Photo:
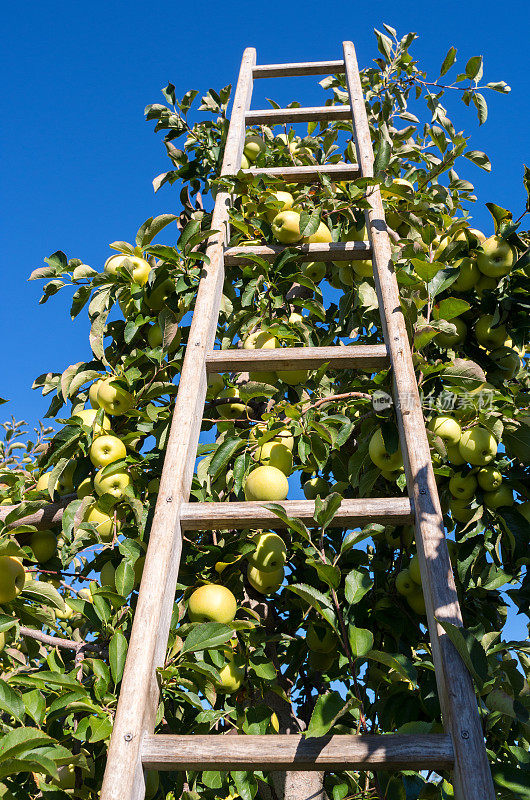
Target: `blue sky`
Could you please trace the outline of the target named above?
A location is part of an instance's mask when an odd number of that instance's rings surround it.
[[[473,148],[488,152],[494,169],[490,175],[468,163],[465,176],[476,184],[479,202],[474,213],[477,226],[491,233],[490,217],[483,203],[493,201],[519,214],[525,204],[521,178],[529,127],[527,60],[528,10],[525,2],[512,2],[505,14],[496,2],[447,0],[443,4],[347,3],[287,2],[178,4],[164,0],[156,4],[94,0],[89,4],[66,2],[11,4],[4,11],[4,99],[2,219],[4,223],[3,290],[0,299],[0,332],[4,352],[0,396],[11,399],[1,413],[34,423],[44,414],[49,402],[30,389],[34,377],[45,371],[61,371],[67,366],[88,357],[88,325],[84,315],[72,325],[68,313],[70,297],[68,291],[39,307],[40,282],[27,283],[30,270],[43,265],[43,258],[60,249],[100,270],[109,253],[107,243],[119,239],[131,240],[140,224],[148,217],[177,209],[178,193],[166,187],[154,196],[150,180],[170,167],[160,140],[142,117],[145,104],[162,101],[160,90],[170,79],[180,98],[187,89],[207,90],[235,82],[243,47],[256,46],[260,63],[342,58],[341,40],[354,40],[361,68],[378,55],[372,30],[386,22],[403,34],[413,30],[421,36],[412,53],[435,79],[449,46],[456,45],[461,69],[471,55],[485,55],[485,80],[504,80],[513,88],[510,96],[488,93],[490,120],[479,130],[474,114],[454,98],[448,109],[457,127],[472,135]],[[323,101],[315,79],[257,81],[253,107],[263,107],[266,97],[273,97],[283,104],[295,98],[306,104],[319,104]]]

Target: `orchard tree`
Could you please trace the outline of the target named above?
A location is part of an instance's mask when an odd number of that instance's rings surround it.
[[[35,441],[21,441],[20,423],[6,423],[1,455],[0,623],[1,707],[0,798],[97,798],[101,782],[194,299],[206,257],[213,201],[220,186],[232,191],[231,244],[249,246],[241,265],[227,267],[217,337],[217,347],[269,348],[383,343],[371,262],[302,263],[297,243],[365,240],[366,186],[380,183],[393,245],[393,258],[420,387],[465,628],[446,628],[472,674],[498,798],[527,798],[528,775],[530,647],[503,634],[510,614],[528,615],[530,410],[527,343],[529,311],[530,238],[522,223],[530,205],[513,213],[490,202],[491,226],[485,233],[473,227],[474,188],[464,173],[468,161],[489,171],[490,163],[449,120],[448,107],[457,97],[487,120],[486,90],[509,92],[504,82],[482,84],[482,57],[472,57],[454,78],[456,50],[451,47],[435,80],[423,73],[410,51],[415,33],[401,38],[387,25],[377,36],[378,56],[361,74],[376,157],[376,178],[333,182],[328,176],[302,186],[245,174],[219,179],[231,89],[210,90],[196,108],[197,90],[178,100],[171,84],[163,91],[165,103],[147,106],[146,115],[161,132],[172,166],[153,185],[177,185],[180,201],[178,212],[145,221],[132,243],[117,241],[98,270],[57,250],[30,278],[46,280],[42,300],[73,288],[71,317],[89,311],[89,359],[37,377],[34,386],[50,397],[51,430],[41,427]],[[186,538],[165,666],[160,670],[161,695],[155,730],[174,733],[425,733],[443,730],[412,528],[375,525],[349,531],[333,521],[342,497],[406,496],[405,480],[392,401],[390,371],[335,371],[323,368],[211,377],[191,500],[206,502],[252,499],[268,503],[287,528],[268,531],[204,531]],[[453,797],[449,774],[344,772],[314,775],[208,772],[148,774],[149,798],[276,800],[325,795],[334,798],[442,799]],[[256,127],[248,131],[242,166],[311,165],[355,160],[351,123],[309,124],[303,138],[290,128]],[[299,487],[316,504],[313,524],[287,517],[279,503]],[[321,80],[329,104],[348,103],[343,75]],[[252,252],[253,244],[284,243],[286,248],[271,265]]]

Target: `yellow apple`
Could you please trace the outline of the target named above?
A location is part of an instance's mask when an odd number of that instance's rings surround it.
[[[151,290],[145,299],[146,304],[152,311],[160,311],[163,307],[168,299],[175,294],[175,280],[168,278],[166,278]]]
[[[217,691],[226,694],[231,694],[238,691],[243,682],[245,674],[244,668],[232,654],[227,655],[227,664],[219,671],[220,681],[216,682]]]
[[[332,241],[332,237],[331,232],[328,227],[325,223],[321,221],[318,227],[316,232],[304,238],[304,242],[311,243],[328,243]]]
[[[395,178],[389,187],[382,185],[380,188],[381,196],[385,198],[392,198],[396,197],[402,200],[403,194],[412,194],[414,190],[413,184],[408,180],[400,178]],[[397,193],[393,190],[396,188],[403,190]]]
[[[125,414],[131,409],[134,404],[134,400],[133,396],[119,385],[115,379],[111,378],[107,378],[100,383],[97,394],[97,400],[102,408],[109,414],[113,416],[119,416]]]
[[[286,499],[289,489],[289,485],[285,474],[280,470],[273,466],[260,466],[252,471],[245,479],[244,488],[245,497],[247,501],[278,501]]]
[[[260,463],[266,465],[280,469],[287,476],[291,474],[293,463],[292,451],[283,444],[272,440],[260,446],[255,454]]]
[[[148,343],[151,348],[163,347],[163,332],[160,323],[156,322],[149,327],[147,337]],[[181,339],[181,331],[177,329],[176,333],[166,349],[170,353],[174,353],[179,348]]]
[[[228,624],[234,619],[237,609],[237,604],[236,599],[232,592],[224,586],[217,584],[207,584],[200,587],[193,592],[189,599],[188,608],[188,613],[189,617],[192,622],[218,622]]]
[[[282,370],[277,372],[278,378],[284,383],[291,386],[296,386],[302,383],[306,382],[309,374],[309,370]]]
[[[106,471],[104,477],[102,470],[98,472],[94,480],[94,489],[99,496],[106,494],[112,495],[116,500],[120,500],[124,497],[125,489],[129,486],[131,482],[129,474],[123,471],[122,467],[111,468]]]
[[[413,591],[406,596],[406,600],[411,609],[416,613],[420,615],[426,615],[426,607],[423,593],[420,587],[418,587]]]
[[[271,224],[275,217],[280,212],[292,209],[294,201],[293,195],[285,191],[273,191],[271,193],[276,201],[281,204],[280,208],[271,209],[266,212],[266,217]]]
[[[498,489],[484,493],[484,504],[490,509],[494,510],[501,507],[512,506],[515,502],[513,492],[507,485],[501,485]]]
[[[480,298],[484,292],[494,291],[498,284],[498,280],[495,278],[482,275],[475,287],[475,290]]]
[[[435,435],[440,437],[447,445],[456,445],[461,441],[462,431],[460,424],[454,419],[448,416],[439,416],[432,419],[429,423],[428,427]]]
[[[224,388],[224,382],[222,376],[216,373],[209,373],[207,381],[207,388],[206,399],[211,400],[217,398],[219,394]]]
[[[101,510],[97,503],[93,503],[87,508],[85,514],[84,521],[94,525],[100,537],[103,542],[109,542],[113,539],[114,533],[114,517]],[[118,517],[116,520],[116,533],[121,529],[121,521]]]
[[[51,530],[41,530],[33,533],[30,539],[30,545],[37,562],[41,564],[46,562],[56,554],[57,550],[57,537]]]
[[[93,441],[89,453],[90,459],[95,467],[103,467],[126,457],[126,449],[124,444],[118,437],[111,435],[102,435]]]
[[[284,572],[283,567],[277,570],[271,571],[263,571],[249,564],[247,571],[247,578],[251,586],[258,592],[265,595],[269,595],[275,593],[282,585],[284,577]]]
[[[23,588],[26,578],[26,574],[21,561],[17,558],[13,556],[0,556],[0,603],[7,603],[12,601],[19,595]]]
[[[99,409],[100,405],[97,399],[97,395],[100,386],[104,379],[101,378],[92,383],[89,389],[89,399],[91,406],[95,409]]]
[[[497,278],[505,276],[511,271],[516,259],[516,254],[513,248],[502,237],[495,235],[482,242],[480,249],[477,255],[477,265],[479,269],[486,277]]]
[[[243,343],[243,349],[247,350],[252,349],[274,349],[278,347],[279,343],[276,337],[266,330],[259,330],[247,336]]]
[[[82,499],[87,496],[94,494],[94,487],[92,479],[89,476],[80,483],[77,489],[77,495],[78,499]]]
[[[109,419],[105,413],[101,424],[95,423],[95,419],[98,412],[98,409],[82,409],[84,410],[77,411],[73,417],[73,419],[80,418],[84,427],[92,428],[94,436],[99,436],[111,430],[111,424]]]
[[[272,231],[276,239],[283,244],[292,244],[300,241],[302,238],[300,231],[300,214],[292,210],[288,210],[279,213],[274,219],[272,223]]]
[[[327,269],[326,264],[323,262],[308,261],[303,264],[301,270],[302,274],[310,279],[315,284],[319,284],[325,277]]]
[[[224,403],[217,406],[217,410],[220,416],[224,419],[237,419],[245,415],[246,409],[246,404],[239,402],[232,402],[230,403]],[[219,399],[239,399],[239,390],[235,387],[227,387],[220,392],[218,396]]]
[[[477,283],[481,274],[477,266],[475,259],[469,257],[465,257],[454,262],[453,267],[459,267],[459,273],[455,282],[451,285],[451,289],[460,292],[470,291]]]
[[[266,149],[263,139],[256,135],[250,135],[246,137],[243,150],[243,154],[250,163],[254,163],[260,154]]]
[[[477,487],[477,480],[473,474],[469,474],[465,476],[461,473],[457,473],[450,478],[449,485],[449,489],[453,497],[457,498],[463,501],[470,500],[475,494]]]
[[[249,564],[264,572],[271,572],[278,571],[283,568],[287,560],[287,549],[284,540],[277,534],[269,531],[259,533],[252,537],[252,541],[256,544],[256,548],[248,557]]]
[[[447,458],[451,464],[457,466],[461,465],[465,463],[465,459],[461,455],[457,445],[450,445],[446,443]]]
[[[475,326],[475,335],[478,343],[482,345],[489,350],[501,347],[505,344],[508,338],[506,327],[503,325],[499,325],[492,327],[494,317],[490,314],[484,314],[477,322]]]
[[[456,329],[455,333],[441,332],[434,337],[437,344],[441,347],[447,348],[456,346],[465,340],[467,333],[467,326],[464,321],[463,321],[458,318],[454,318],[449,321]]]
[[[482,467],[477,474],[478,485],[486,492],[493,492],[501,486],[503,479],[502,474],[495,466],[490,466],[486,467]]]
[[[505,380],[512,380],[517,374],[521,366],[520,358],[517,351],[507,346],[503,346],[495,349],[490,352],[490,358],[495,362],[496,366],[492,377],[496,379]]]
[[[449,508],[451,515],[454,520],[463,524],[467,524],[471,519],[476,511],[469,507],[469,501],[465,501],[454,498],[449,502]]]
[[[398,593],[403,596],[407,596],[417,591],[417,585],[411,578],[409,570],[405,568],[405,570],[400,571],[396,577],[395,585]]]
[[[118,267],[125,268],[132,272],[132,277],[134,282],[141,286],[145,285],[148,279],[151,268],[150,264],[145,259],[135,256],[121,254],[117,254],[112,256],[105,262],[104,269],[107,274],[116,275]]]
[[[402,455],[399,445],[396,451],[391,454],[387,452],[384,441],[381,429],[379,428],[373,434],[370,440],[369,447],[369,455],[374,465],[385,471],[392,471],[400,469],[403,465]]]
[[[497,452],[497,442],[494,436],[486,429],[480,426],[476,426],[468,430],[464,431],[458,445],[461,456],[469,463],[475,466],[484,466],[494,459]]]

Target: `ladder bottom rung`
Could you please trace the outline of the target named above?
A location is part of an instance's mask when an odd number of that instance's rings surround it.
[[[261,502],[248,501],[246,502],[218,502],[184,503],[181,508],[180,520],[183,530],[212,530],[253,528],[267,525],[277,528],[286,528],[285,523]],[[363,498],[343,500],[332,522],[338,527],[359,527],[371,522],[393,525],[411,524],[414,520],[412,501],[408,498]],[[315,502],[311,500],[285,500],[278,503],[289,517],[299,519],[309,524],[314,521]]]
[[[284,348],[268,349],[234,349],[210,351],[206,357],[206,368],[208,372],[223,372],[227,371],[242,372],[249,370],[258,371],[305,369],[316,369],[326,362],[331,368],[380,370],[390,366],[386,345],[358,345],[352,344],[345,346]]]
[[[455,764],[451,736],[446,734],[400,735],[336,735],[306,739],[300,735],[146,735],[142,749],[142,763],[145,769],[162,770],[281,770],[293,768],[297,771],[319,770],[324,771],[399,769],[449,769]]]

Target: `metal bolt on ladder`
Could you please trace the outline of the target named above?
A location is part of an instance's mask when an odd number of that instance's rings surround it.
[[[366,216],[370,242],[301,245],[302,258],[328,261],[347,255],[348,260],[372,257],[385,345],[243,351],[214,349],[225,264],[234,264],[248,248],[225,248],[225,235],[213,234],[207,246],[209,264],[200,283],[178,392],[111,741],[100,800],[142,800],[145,794],[144,768],[160,770],[257,769],[263,770],[452,769],[456,800],[495,800],[475,695],[469,673],[437,619],[462,624],[416,379],[397,285],[379,189],[374,186],[369,195],[371,207]],[[414,521],[429,630],[445,733],[422,735],[334,735],[306,740],[297,735],[270,735],[252,736],[154,735],[154,726],[159,693],[155,670],[164,664],[184,530],[258,527],[279,519],[258,503],[188,503],[206,394],[208,373],[268,369],[273,359],[278,369],[311,368],[327,362],[334,368],[392,368],[395,404],[409,497],[344,500],[336,518],[340,525],[360,525],[370,521],[398,524]],[[240,167],[246,124],[352,119],[358,166],[346,164],[247,170],[300,182],[312,182],[323,172],[337,179],[373,176],[373,152],[361,83],[353,43],[343,42],[344,60],[256,66],[256,50],[244,50],[222,166],[223,175],[236,175]],[[336,74],[345,73],[351,105],[261,110],[250,110],[254,78]],[[230,196],[222,191],[217,195],[211,227],[217,231],[227,231]],[[311,521],[314,511],[313,501],[283,501],[288,515]],[[281,247],[254,247],[253,252],[273,262]]]

